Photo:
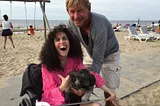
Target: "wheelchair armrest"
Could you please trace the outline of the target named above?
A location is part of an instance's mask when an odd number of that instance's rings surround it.
[[[27,89],[26,91],[28,95],[31,100],[36,100],[37,98],[37,96],[35,92],[31,89]]]

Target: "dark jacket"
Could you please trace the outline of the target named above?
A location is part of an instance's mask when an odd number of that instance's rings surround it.
[[[43,92],[42,88],[43,88],[42,80],[41,65],[42,64],[36,64],[32,63],[34,64],[29,64],[25,71],[23,75],[22,84],[20,95],[21,96],[22,96],[26,94],[28,94],[30,97],[30,99],[35,99],[35,98],[39,100],[41,100],[41,96]],[[31,93],[30,91],[31,95],[27,93],[29,92],[27,90],[31,91]]]

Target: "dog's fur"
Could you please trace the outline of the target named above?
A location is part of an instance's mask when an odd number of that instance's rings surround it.
[[[86,69],[81,69],[81,70],[73,72],[70,73],[70,80],[69,85],[70,85],[69,87],[70,91],[72,87],[73,88],[77,90],[84,90],[86,93],[82,96],[81,100],[84,101],[88,101],[90,96],[93,91],[94,86],[96,81],[94,75],[90,74],[90,72]]]

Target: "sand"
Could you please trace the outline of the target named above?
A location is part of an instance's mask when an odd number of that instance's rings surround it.
[[[121,100],[120,101],[121,105],[124,106],[160,106],[160,81],[159,81],[155,83],[145,88],[144,88],[137,92]],[[155,49],[160,50],[160,41],[152,41],[144,42],[140,43],[139,41],[131,40],[124,40],[124,36],[127,36],[128,34],[128,32],[126,31],[124,32],[116,32],[116,35],[120,44],[121,52],[121,57],[125,56],[125,55],[133,53],[142,51],[149,52],[155,52]],[[160,55],[156,55],[155,57],[159,57]],[[144,66],[146,66],[149,64],[144,64]],[[153,67],[155,66],[150,66]],[[157,64],[156,62],[155,64]],[[146,57],[147,59],[147,56]]]
[[[13,35],[13,38],[16,48],[12,48],[12,46],[8,38],[7,45],[6,49],[3,49],[3,44],[4,40],[2,36],[0,36],[0,81],[6,80],[8,78],[20,75],[24,72],[26,67],[27,67],[27,64],[34,63],[39,63],[39,53],[44,42],[44,37],[43,33],[37,32],[36,35],[31,37],[26,34],[20,33],[22,34],[17,34]],[[160,104],[160,82],[155,82],[157,83],[153,84],[152,85],[140,90],[140,91],[133,94],[119,101],[122,106],[151,106],[154,104]],[[115,33],[117,37],[120,44],[121,54],[121,58],[128,54],[135,53],[141,51],[153,52],[153,49],[160,49],[160,40],[156,42],[152,41],[145,42],[141,43],[139,41],[133,40],[125,40],[124,37],[128,35],[128,31],[125,30],[125,32],[117,32]],[[0,82],[0,86],[2,86],[1,84]],[[142,105],[137,105],[140,104]]]

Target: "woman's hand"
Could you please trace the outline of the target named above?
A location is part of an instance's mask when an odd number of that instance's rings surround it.
[[[69,86],[68,82],[69,84],[69,74],[66,78],[62,77],[64,76],[58,75],[61,79],[62,81],[61,85],[59,86],[61,87],[59,87],[62,92],[68,89],[68,84]]]

